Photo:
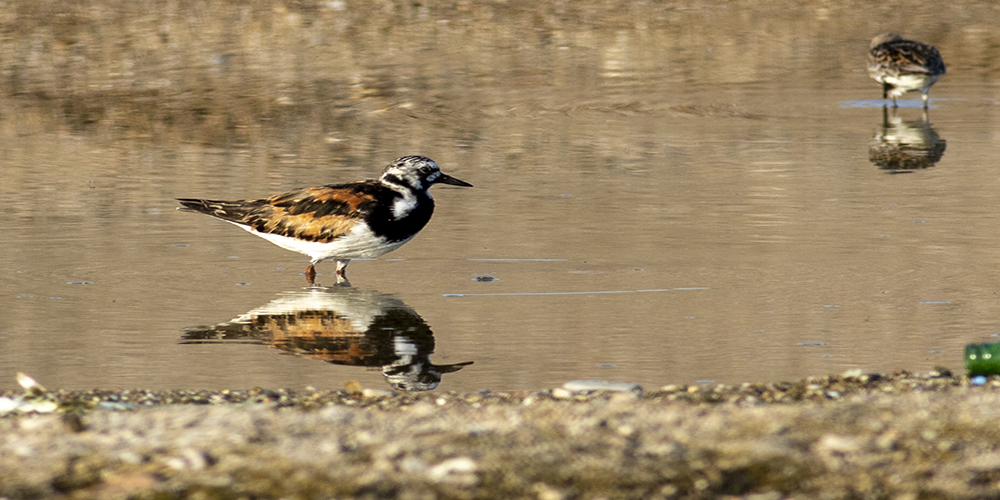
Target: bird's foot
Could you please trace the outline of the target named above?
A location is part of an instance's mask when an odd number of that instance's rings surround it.
[[[341,278],[346,278],[346,268],[350,261],[348,258],[343,260],[336,260],[336,274]]]

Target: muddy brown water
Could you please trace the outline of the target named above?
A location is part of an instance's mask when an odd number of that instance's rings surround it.
[[[0,17],[0,388],[13,387],[19,370],[52,387],[234,388],[267,387],[338,388],[351,379],[379,389],[401,380],[452,390],[539,389],[576,379],[627,381],[653,387],[673,383],[766,381],[859,370],[962,368],[962,346],[1000,335],[1000,221],[997,203],[997,11],[990,3],[845,4],[818,6],[766,1],[749,8],[720,3],[540,2],[357,5],[338,1],[304,5],[95,2],[87,7],[16,0]],[[423,153],[475,188],[437,187],[435,217],[414,241],[376,261],[354,261],[348,269],[351,286],[304,291],[304,258],[209,217],[176,212],[173,197],[248,198],[298,187],[371,178],[394,157]],[[883,110],[880,89],[865,73],[864,56],[870,37],[890,29],[939,47],[949,71],[932,89],[930,112],[922,114],[917,94],[907,94],[897,111]],[[333,264],[323,263],[318,282],[332,286]]]

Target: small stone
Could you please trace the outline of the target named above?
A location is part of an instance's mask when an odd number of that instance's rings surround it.
[[[433,481],[445,482],[462,485],[471,486],[477,482],[476,473],[477,467],[476,462],[467,457],[458,457],[446,460],[432,467],[427,472],[427,477]]]
[[[669,497],[674,495],[678,493],[678,488],[672,484],[668,484],[660,488],[660,493],[665,496]]]
[[[392,392],[384,390],[376,389],[364,388],[361,392],[362,396],[367,399],[375,398],[386,397],[392,396]]]
[[[8,413],[14,410],[18,407],[18,402],[12,398],[6,397],[0,397],[0,415]]]
[[[345,383],[345,389],[350,395],[354,396],[358,396],[363,395],[363,388],[360,382],[356,380],[351,380]]]
[[[553,398],[560,399],[567,399],[572,397],[572,393],[565,389],[561,388],[553,389],[551,393]]]
[[[552,487],[543,483],[538,483],[532,486],[532,491],[537,494],[538,500],[563,500],[565,497],[563,493]]]
[[[428,466],[423,461],[418,458],[414,457],[408,457],[403,459],[400,463],[400,468],[405,472],[412,473],[421,472],[425,470]]]
[[[598,391],[621,392],[633,392],[631,391],[641,392],[642,388],[638,384],[623,382],[611,382],[599,380],[575,380],[563,383],[563,389],[574,392]]]
[[[38,396],[45,393],[47,390],[31,377],[21,372],[17,372],[16,377],[19,384],[27,393],[33,396]]]

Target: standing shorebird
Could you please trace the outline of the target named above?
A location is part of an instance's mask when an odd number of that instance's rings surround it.
[[[307,280],[314,284],[316,264],[329,259],[337,260],[336,274],[345,278],[345,269],[351,259],[377,257],[395,250],[413,238],[430,221],[435,203],[427,190],[436,183],[469,187],[473,185],[440,172],[439,166],[429,158],[421,156],[405,156],[395,160],[385,168],[379,179],[298,189],[264,199],[227,201],[196,199],[177,199],[183,206],[177,210],[203,213],[234,224],[283,248],[308,255],[312,260],[305,271]]]
[[[928,93],[930,88],[947,70],[936,47],[923,43],[904,39],[895,33],[886,33],[876,36],[870,43],[868,70],[870,77],[883,84],[883,98],[892,97],[894,107],[897,107],[897,98],[908,91],[921,90],[924,108],[928,108]]]

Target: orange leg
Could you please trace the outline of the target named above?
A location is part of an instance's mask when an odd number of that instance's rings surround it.
[[[315,284],[315,280],[316,274],[315,269],[313,264],[309,264],[305,270],[305,276],[307,280],[310,285]]]
[[[346,268],[350,261],[348,258],[344,260],[337,260],[336,263],[337,265],[336,270],[336,274],[342,278],[346,278]]]

